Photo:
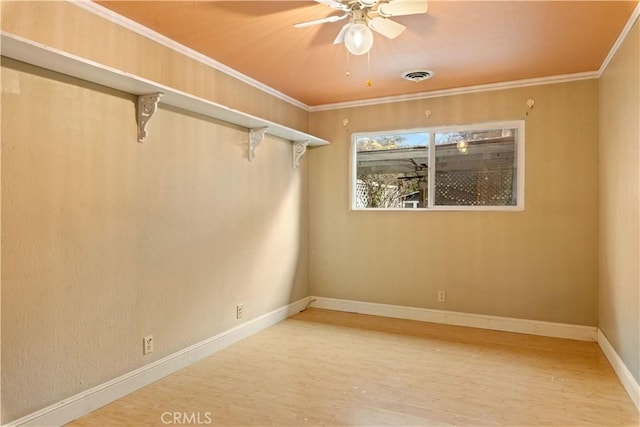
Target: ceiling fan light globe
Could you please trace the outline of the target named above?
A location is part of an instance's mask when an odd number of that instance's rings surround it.
[[[351,24],[345,34],[344,39],[345,46],[350,53],[354,55],[362,55],[369,52],[373,44],[373,34],[369,27],[365,24],[358,21],[357,23]]]

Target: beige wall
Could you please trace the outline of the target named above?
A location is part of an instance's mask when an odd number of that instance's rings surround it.
[[[312,294],[337,298],[586,325],[597,325],[598,198],[597,193],[598,81],[590,80],[577,82],[394,103],[363,108],[311,113],[310,132],[332,141],[332,145],[310,153],[310,243],[310,284]],[[526,119],[526,210],[522,212],[404,212],[350,211],[349,188],[350,136],[353,132],[387,130],[517,119],[525,116],[527,98],[535,98],[535,107]],[[436,303],[437,290],[447,291],[447,303]],[[432,109],[431,118],[425,119],[424,109]],[[347,127],[342,126],[343,117],[350,119]]]
[[[235,305],[244,303],[244,322],[308,295],[306,164],[295,170],[291,166],[291,143],[269,137],[259,146],[254,162],[247,161],[248,131],[175,110],[161,108],[150,124],[150,134],[145,144],[137,144],[133,97],[4,59],[2,70],[2,338],[2,423],[7,422],[106,381],[235,326]],[[142,336],[154,334],[155,353],[142,357]]]
[[[2,76],[2,266],[2,334],[1,423],[5,423],[111,379],[237,325],[235,304],[244,303],[244,322],[308,295],[308,217],[306,157],[297,171],[291,168],[291,144],[268,136],[258,148],[255,162],[247,162],[248,131],[163,106],[149,124],[149,136],[144,144],[136,143],[135,104],[132,96],[3,59]],[[87,58],[306,132],[309,113],[66,2],[2,2],[2,30]],[[141,356],[141,338],[153,333],[156,351],[148,357]]]
[[[640,207],[639,199],[640,135],[639,125],[640,109],[640,30],[637,22],[601,78],[600,85],[600,257],[599,267],[600,273],[599,313],[601,329],[636,380],[640,382]]]

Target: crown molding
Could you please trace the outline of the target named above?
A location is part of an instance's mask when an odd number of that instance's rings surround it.
[[[90,0],[65,0],[70,3],[106,20],[162,45],[212,68],[216,70],[224,73],[242,82],[304,110],[309,112],[309,107],[305,104],[271,87],[237,71],[234,69],[173,40],[149,28],[142,25]]]
[[[309,112],[313,112],[378,105],[382,104],[417,100],[498,90],[502,90],[599,78],[602,74],[640,15],[640,2],[635,9],[627,23],[609,52],[598,71],[594,71],[521,80],[423,92],[411,94],[368,99],[310,106],[227,66],[127,18],[89,0],[65,0],[124,28],[136,33],[232,77],[277,98]]]
[[[582,80],[595,79],[599,77],[598,72],[587,72],[530,79],[480,85],[416,93],[412,94],[395,96],[375,98],[314,106],[309,107],[310,112],[324,111],[331,110],[369,106],[398,102],[419,100],[446,96],[459,95],[489,91],[511,89],[525,87],[569,82]]]
[[[605,58],[598,72],[598,77],[602,76],[604,72],[620,47],[628,35],[630,31],[638,19],[640,15],[640,2],[639,2],[630,17],[622,31],[606,57]]]

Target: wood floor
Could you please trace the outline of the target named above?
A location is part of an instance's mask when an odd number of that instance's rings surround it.
[[[321,310],[312,308],[75,421],[71,426],[161,426],[180,421],[184,424],[239,426],[339,426],[415,426],[438,425],[559,426],[640,426],[639,414],[596,343],[533,336]]]

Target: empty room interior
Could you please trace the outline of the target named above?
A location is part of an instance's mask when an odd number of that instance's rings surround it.
[[[638,1],[451,1],[401,0],[229,1],[2,1],[1,6],[1,97],[0,422],[3,426],[236,425],[440,425],[569,426],[640,425],[640,34]]]

